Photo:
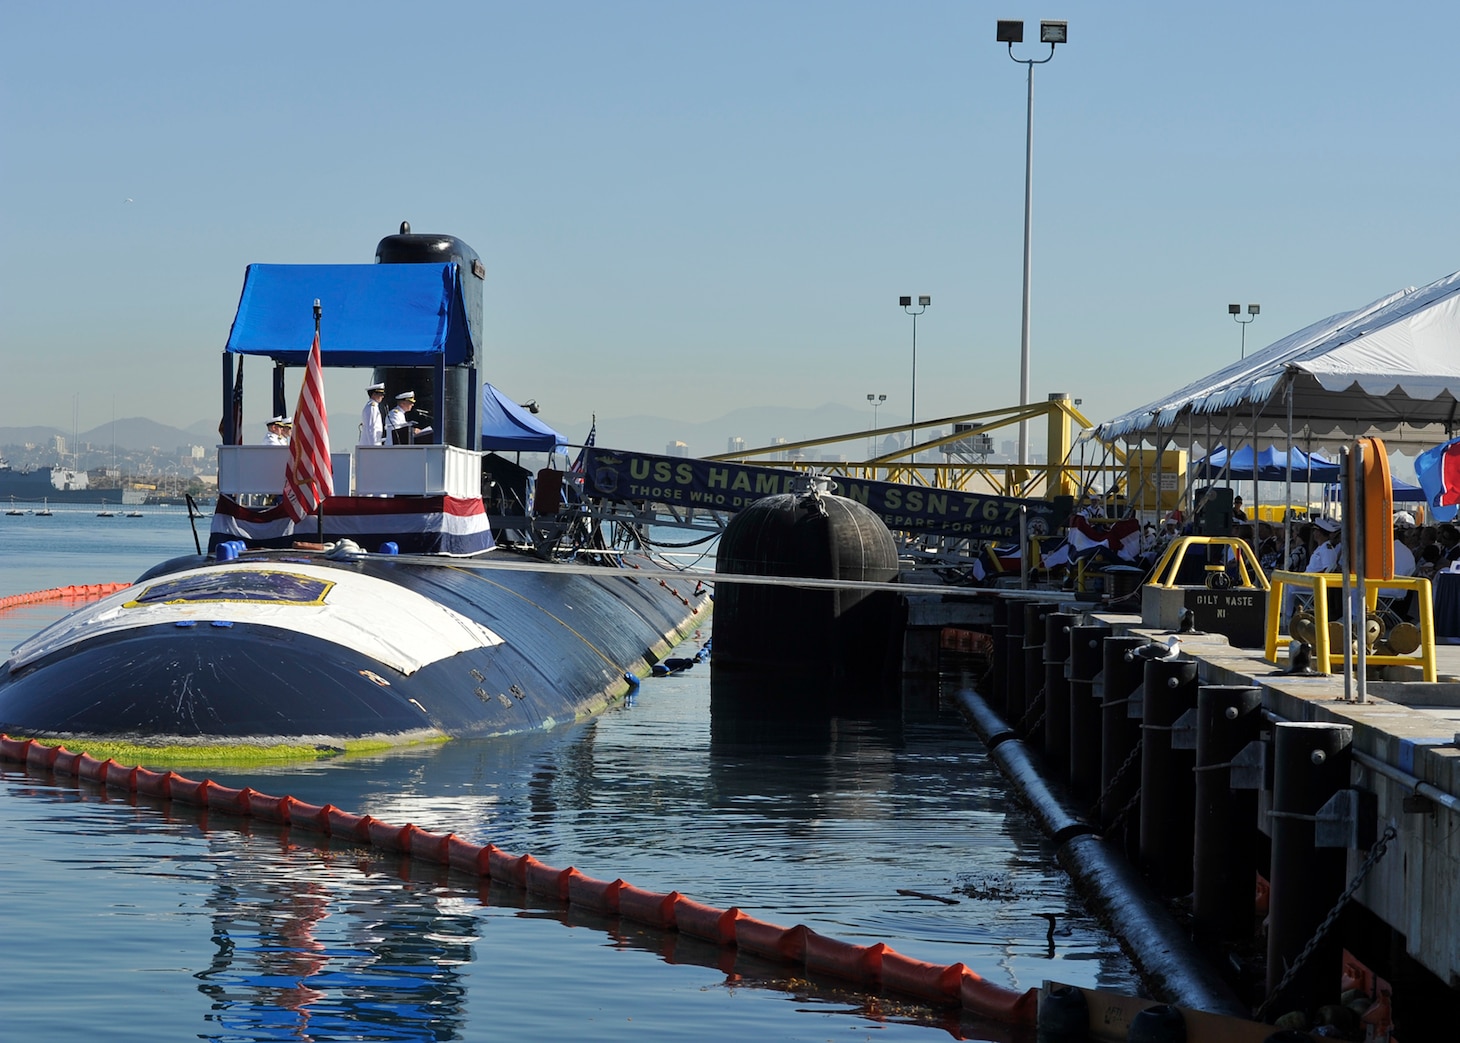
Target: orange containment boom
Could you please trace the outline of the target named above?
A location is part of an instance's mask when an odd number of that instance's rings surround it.
[[[84,585],[72,585],[31,592],[0,597],[0,611],[22,606],[56,600],[71,599],[94,600],[127,588],[129,583],[116,582]]]
[[[1039,990],[1032,988],[1021,992],[988,982],[963,964],[938,965],[910,959],[882,943],[864,946],[823,937],[803,925],[784,927],[756,919],[733,907],[724,911],[675,893],[663,894],[642,890],[620,879],[608,881],[590,877],[574,868],[557,869],[527,854],[512,855],[491,844],[475,845],[455,834],[433,834],[410,824],[395,826],[374,818],[350,814],[332,806],[310,805],[291,796],[275,797],[247,788],[235,789],[207,780],[198,782],[169,771],[161,773],[44,744],[0,735],[0,758],[77,777],[117,789],[352,840],[390,852],[455,868],[597,913],[605,913],[664,930],[672,930],[870,988],[879,988],[943,1006],[958,1006],[975,1016],[1014,1025],[1035,1026]]]

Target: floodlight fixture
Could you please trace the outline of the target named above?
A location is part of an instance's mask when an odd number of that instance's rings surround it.
[[[1023,28],[1024,24],[1022,20],[997,20],[997,42],[1011,43],[1023,43]]]
[[[1247,318],[1242,318],[1240,304],[1233,303],[1228,305],[1229,315],[1242,326],[1242,332],[1240,352],[1240,357],[1245,359],[1245,334],[1246,326],[1254,321],[1260,312],[1260,305],[1254,303],[1247,306]]]
[[[910,294],[898,297],[900,305],[912,318],[912,370],[910,408],[910,424],[916,426],[916,394],[917,378],[916,341],[917,319],[927,308],[931,302],[931,297],[927,295],[919,295],[917,299],[918,305],[917,310],[913,310],[913,298]],[[915,436],[915,432],[910,431],[910,435]]]
[[[1068,23],[1062,20],[1044,20],[1040,22],[1040,42],[1049,45],[1048,53],[1042,58],[1017,58],[1013,52],[1013,44],[1023,42],[1023,21],[997,20],[997,40],[1007,44],[1010,59],[1027,66],[1027,79],[1023,281],[1021,315],[1020,374],[1020,407],[1028,406],[1031,371],[1030,354],[1031,260],[1033,129],[1033,86],[1034,66],[1051,61],[1057,45],[1068,41]],[[1019,421],[1019,464],[1029,464],[1029,422],[1027,418]]]
[[[885,403],[888,396],[884,393],[868,393],[866,397],[873,410],[872,432],[878,430],[877,417],[877,412],[881,404]],[[869,459],[875,453],[875,438],[869,433],[868,448]]]

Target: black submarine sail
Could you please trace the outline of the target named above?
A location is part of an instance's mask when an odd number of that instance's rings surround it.
[[[428,404],[433,436],[406,445],[348,446],[333,455],[335,494],[297,527],[278,500],[289,447],[243,444],[228,423],[219,453],[219,496],[207,553],[161,562],[126,590],[79,609],[18,646],[0,667],[0,732],[68,742],[113,738],[149,747],[182,744],[349,746],[500,734],[551,727],[602,710],[703,618],[710,603],[688,583],[636,582],[629,555],[602,555],[603,569],[554,569],[537,548],[497,547],[492,530],[531,533],[534,518],[489,516],[480,494],[485,453],[526,435],[553,449],[562,439],[524,410],[497,429],[482,431],[478,379],[482,268],[474,250],[453,236],[413,235],[405,225],[377,247],[377,265],[250,265],[223,359],[224,416],[235,410],[235,355],[271,358],[277,373],[304,365],[313,336],[313,301],[322,303],[321,354],[324,366],[360,368]],[[493,394],[493,418],[512,404]]]

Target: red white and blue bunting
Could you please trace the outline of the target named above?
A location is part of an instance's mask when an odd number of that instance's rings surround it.
[[[218,497],[209,542],[210,553],[221,543],[242,539],[249,547],[288,548],[296,541],[331,542],[347,537],[369,552],[378,552],[387,541],[396,543],[400,553],[431,553],[461,556],[479,553],[495,547],[487,515],[481,499],[443,496],[383,497],[331,497],[323,503],[323,539],[314,516],[295,524],[282,503],[263,508],[245,507],[226,495]]]

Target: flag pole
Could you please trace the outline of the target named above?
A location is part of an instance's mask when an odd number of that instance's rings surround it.
[[[320,496],[316,511],[317,533],[317,543],[324,544],[323,534],[324,518],[323,511],[324,497]],[[315,343],[319,341],[322,312],[321,299],[315,299],[313,303],[313,310],[315,329]]]

